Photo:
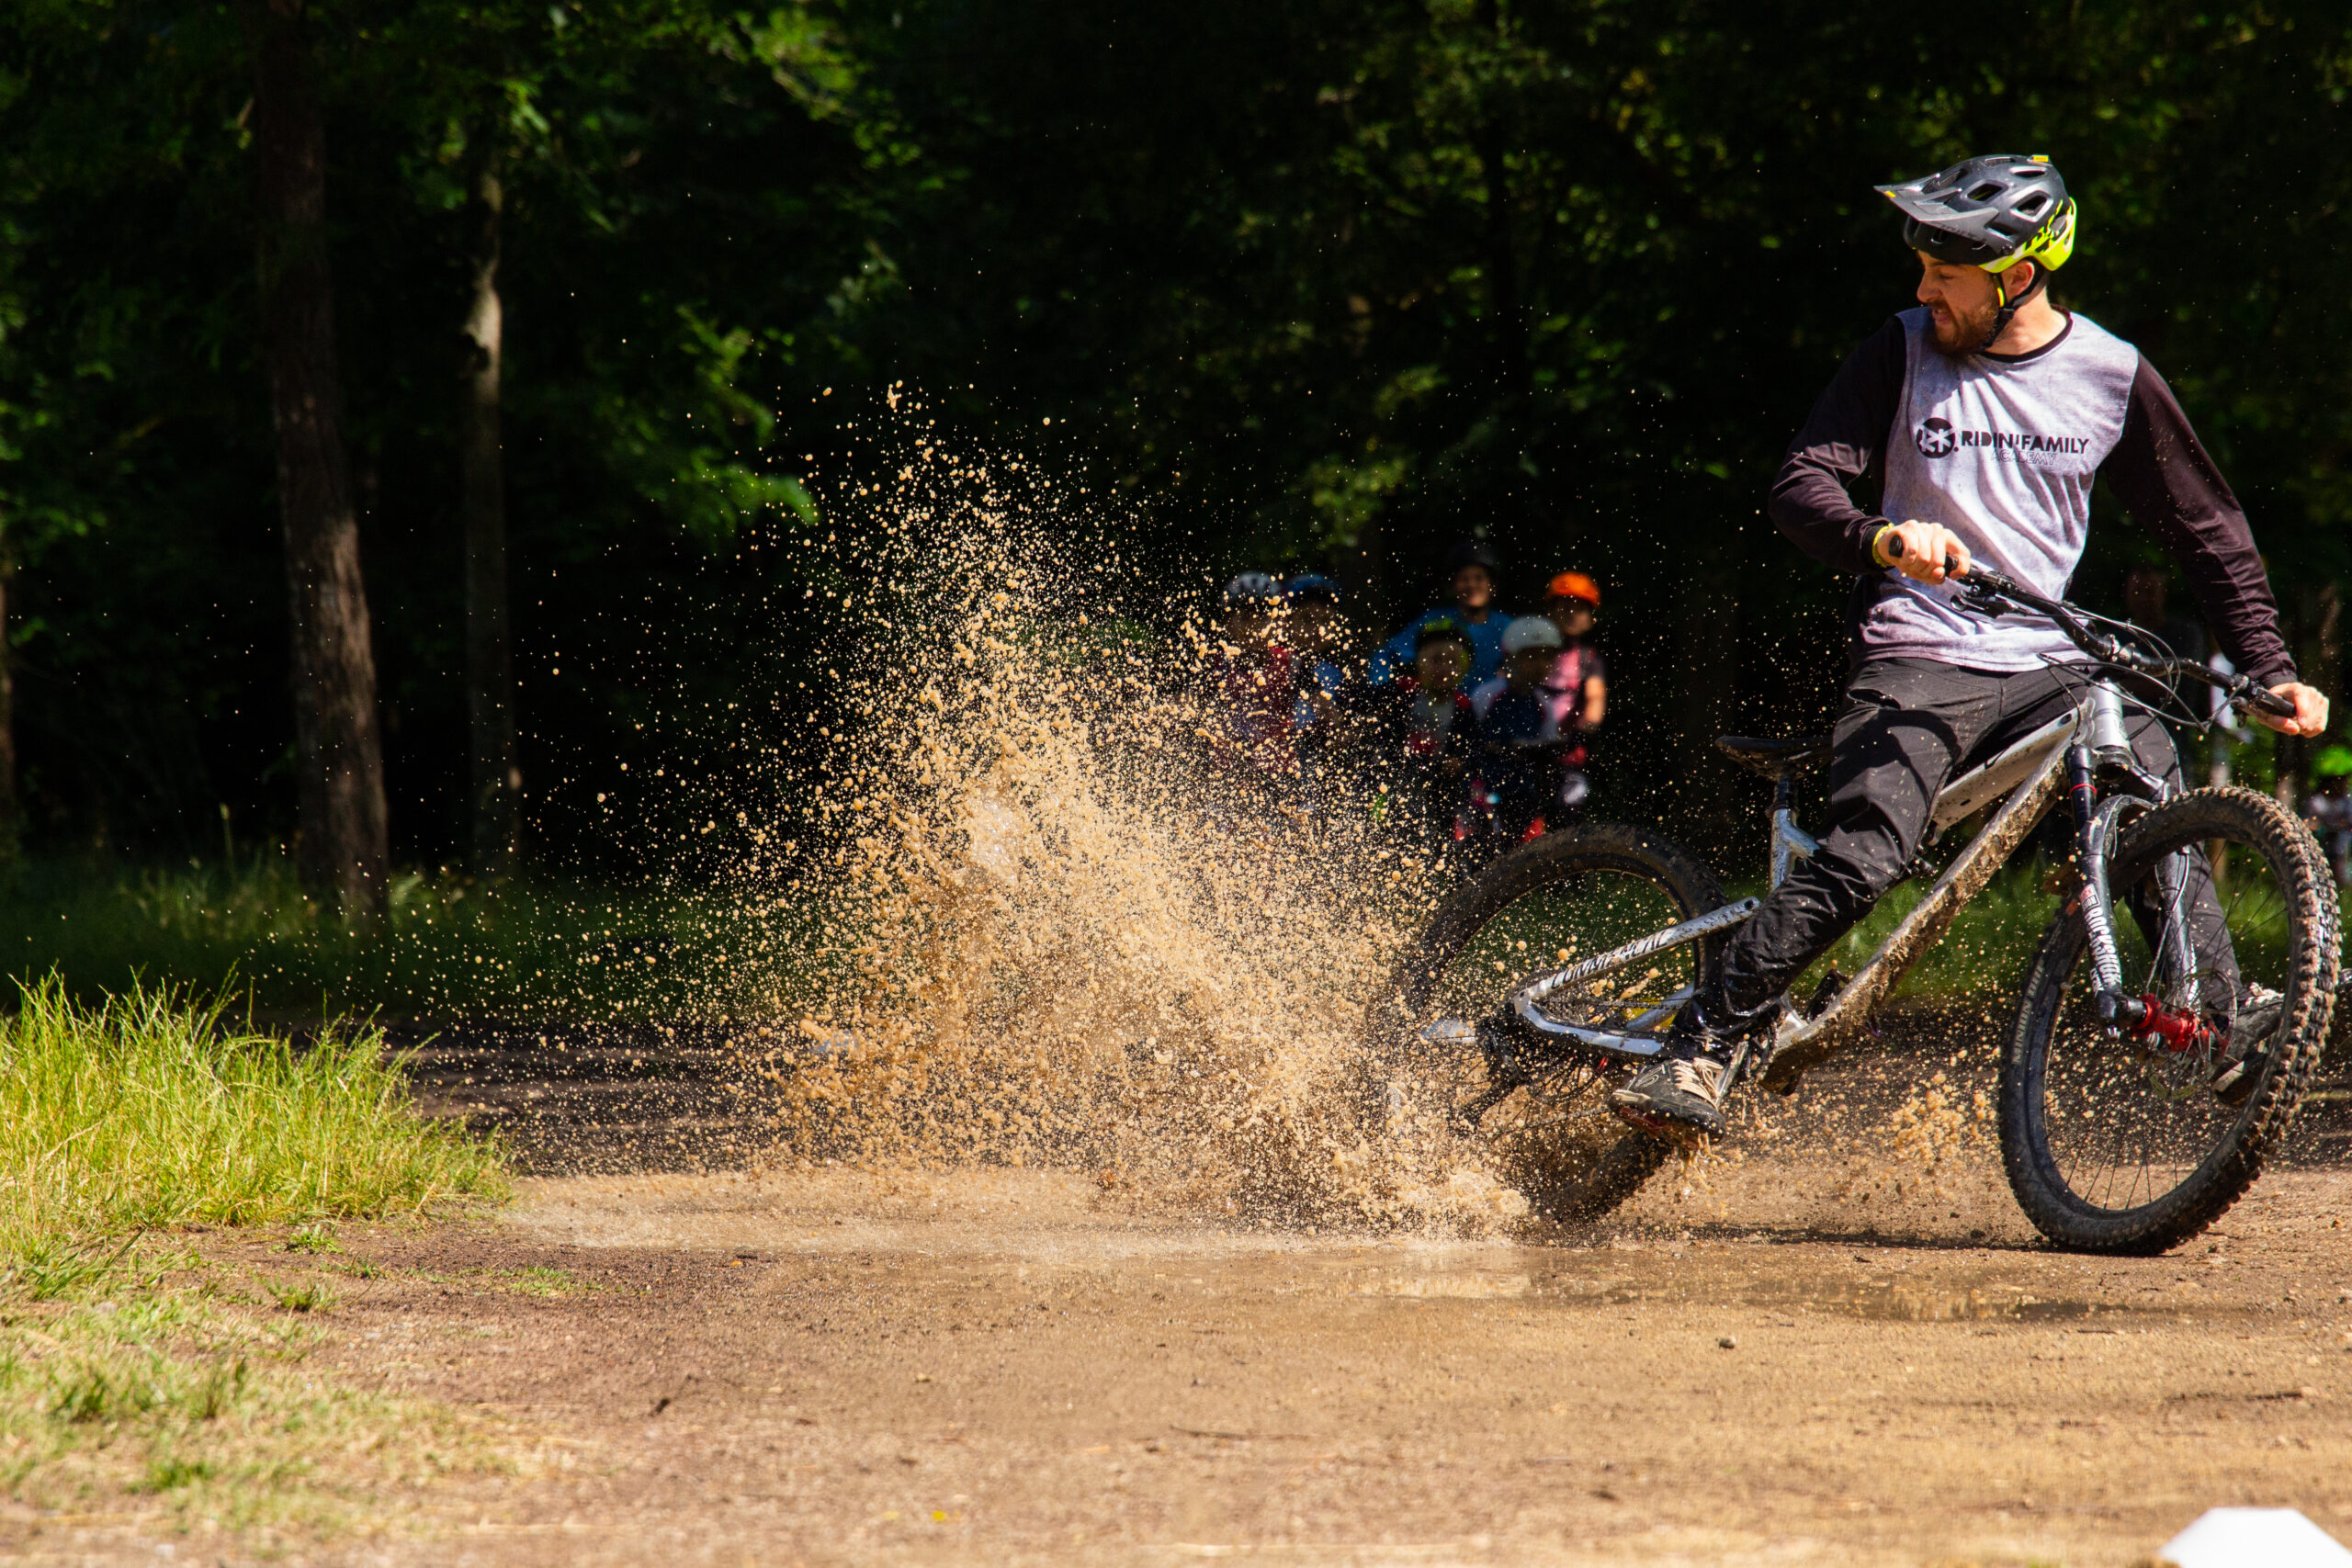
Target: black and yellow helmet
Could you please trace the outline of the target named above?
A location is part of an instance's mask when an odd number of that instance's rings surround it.
[[[1987,155],[1973,157],[1917,181],[1876,186],[1905,215],[1905,244],[1945,263],[1974,265],[1996,275],[2026,260],[2046,272],[2064,265],[2075,246],[2077,209],[2047,155]]]

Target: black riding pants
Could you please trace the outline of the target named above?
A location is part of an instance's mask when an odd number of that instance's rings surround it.
[[[1815,856],[1799,862],[1725,946],[1715,998],[1702,998],[1702,1009],[1725,1024],[1759,1014],[1903,877],[1924,839],[1933,800],[1950,782],[2073,706],[2085,680],[2082,671],[1985,672],[1917,658],[1867,661],[1849,681],[1845,706],[1834,730],[1827,781],[1829,828]],[[2181,777],[2177,752],[2163,724],[2143,715],[2131,715],[2125,725],[2141,768],[2177,784]],[[2229,949],[2202,855],[2196,856],[2188,889],[2193,942],[2201,955],[2217,935],[2223,964]]]

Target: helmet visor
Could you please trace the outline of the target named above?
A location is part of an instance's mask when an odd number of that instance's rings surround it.
[[[2011,248],[1996,248],[1972,238],[1944,230],[1906,216],[1904,228],[1904,243],[1908,248],[1924,253],[1938,261],[1952,265],[1983,265],[2002,261],[2013,253]]]

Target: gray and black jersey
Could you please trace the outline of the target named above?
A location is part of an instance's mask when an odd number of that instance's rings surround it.
[[[2091,490],[2100,477],[2179,562],[2224,652],[2267,687],[2295,679],[2270,589],[2244,514],[2162,378],[2135,349],[2076,312],[2053,342],[2030,354],[1946,356],[1936,350],[1925,308],[1899,313],[1846,359],[1789,451],[1770,495],[1773,522],[1805,551],[1837,569],[1860,573],[1849,631],[1851,658],[1923,658],[1993,672],[2038,669],[2050,658],[2079,657],[2054,627],[2036,617],[2010,615],[1993,619],[1957,609],[1951,587],[1919,583],[1871,559],[1869,539],[1889,519],[1940,523],[1961,536],[1973,556],[2046,596],[2063,596],[2087,542]],[[1876,513],[1856,504],[1846,486],[1867,474],[1879,479],[1883,502]]]

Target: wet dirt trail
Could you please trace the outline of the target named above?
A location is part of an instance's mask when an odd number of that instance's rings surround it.
[[[292,1553],[298,1562],[458,1564],[1166,1563],[1224,1558],[1293,1563],[2133,1563],[2211,1505],[2290,1506],[2352,1535],[2352,1255],[2338,1220],[2352,1189],[2318,1128],[2302,1134],[2301,1168],[2275,1174],[2207,1237],[2171,1258],[2111,1262],[2041,1251],[2009,1202],[1985,1150],[1928,1193],[1860,1201],[1833,1189],[1827,1157],[1799,1147],[1693,1174],[1670,1167],[1615,1223],[1578,1235],[1449,1241],[1261,1229],[1081,1176],[993,1168],[913,1174],[671,1169],[533,1176],[511,1212],[465,1225],[345,1232],[375,1277],[351,1281],[315,1363],[323,1374],[471,1411],[527,1462],[504,1477],[447,1478],[404,1502],[376,1534]],[[49,1537],[50,1561],[157,1561],[152,1543]],[[724,1122],[717,1101],[664,1122],[659,1142]],[[545,1295],[498,1285],[554,1280]]]

